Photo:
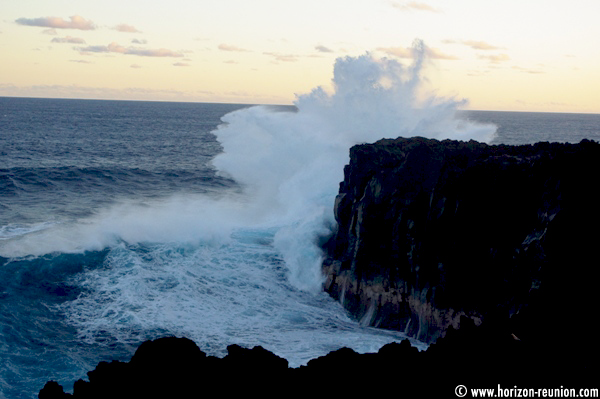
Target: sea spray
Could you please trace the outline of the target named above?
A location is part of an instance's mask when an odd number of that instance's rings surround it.
[[[9,257],[38,256],[53,253],[82,253],[86,251],[97,251],[125,243],[132,245],[145,242],[172,243],[213,243],[217,245],[227,242],[233,229],[251,221],[251,215],[242,210],[241,200],[233,200],[234,193],[228,193],[216,197],[194,194],[173,194],[167,198],[147,200],[122,200],[107,208],[95,210],[94,215],[82,219],[40,223],[28,228],[4,229],[13,233],[5,239],[0,248],[0,256]],[[246,215],[250,220],[245,222]]]
[[[333,225],[333,205],[339,183],[343,178],[343,167],[348,161],[349,147],[361,142],[371,142],[383,138],[418,136],[440,139],[473,139],[489,143],[495,134],[496,127],[492,125],[480,125],[456,118],[456,110],[466,104],[464,100],[423,95],[423,65],[427,49],[421,41],[416,41],[413,48],[414,62],[406,67],[394,59],[387,58],[377,59],[370,53],[361,56],[340,58],[335,62],[331,94],[320,86],[308,94],[298,96],[295,102],[296,111],[284,112],[268,107],[254,107],[233,112],[222,118],[225,123],[214,132],[224,149],[212,162],[216,168],[242,185],[249,196],[248,208],[255,214],[263,215],[281,226],[274,239],[274,245],[283,255],[289,270],[290,281],[302,290],[321,290],[322,278],[320,272],[321,252],[317,245],[317,236],[325,234],[327,227]]]
[[[236,343],[244,346],[263,345],[296,365],[341,346],[348,346],[363,351],[395,338],[374,336],[384,332],[367,332],[370,338],[364,343],[362,329],[345,316],[338,304],[322,292],[321,250],[317,242],[334,227],[333,204],[352,145],[385,137],[420,134],[439,138],[472,136],[480,140],[492,138],[495,127],[479,126],[455,119],[453,114],[463,102],[450,99],[417,99],[423,52],[417,45],[415,63],[407,69],[393,59],[376,59],[369,55],[339,59],[334,70],[334,92],[328,94],[320,87],[298,98],[294,108],[263,106],[250,107],[229,113],[222,118],[223,124],[213,132],[224,149],[211,162],[218,173],[235,181],[234,185],[213,196],[196,195],[118,204],[75,225],[66,243],[88,243],[78,246],[79,250],[109,245],[111,249],[103,266],[74,276],[71,284],[82,288],[82,293],[74,300],[65,302],[60,308],[86,344],[103,345],[112,340],[132,346],[141,339],[167,334],[191,337],[210,353],[220,355],[228,344]],[[308,335],[319,344],[306,346]]]

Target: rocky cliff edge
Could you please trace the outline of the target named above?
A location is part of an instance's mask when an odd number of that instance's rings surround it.
[[[365,325],[397,329],[429,344],[444,335],[450,326],[460,328],[461,315],[479,325],[490,319],[504,320],[511,333],[520,339],[540,339],[550,333],[586,341],[591,336],[598,304],[596,271],[599,267],[597,248],[599,222],[597,196],[599,177],[600,144],[586,140],[576,144],[542,143],[521,146],[489,145],[472,141],[440,141],[421,138],[398,138],[353,146],[335,204],[337,230],[327,243],[323,271],[327,277],[325,289],[342,303],[348,311]]]

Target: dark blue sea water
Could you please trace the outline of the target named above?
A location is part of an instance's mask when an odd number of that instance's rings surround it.
[[[260,345],[285,358],[295,367],[345,345],[361,352],[376,351],[387,342],[404,339],[404,334],[366,327],[348,318],[340,305],[319,290],[319,254],[314,239],[326,231],[333,198],[340,180],[348,146],[330,154],[337,136],[323,140],[318,127],[333,130],[318,112],[305,114],[292,107],[251,107],[244,105],[9,98],[0,98],[0,398],[33,398],[50,378],[59,382],[68,390],[100,361],[128,360],[141,341],[167,335],[188,336],[210,355],[224,356],[227,344]],[[459,113],[458,124],[477,134],[496,130],[491,143],[524,144],[540,141],[577,142],[584,138],[600,140],[600,115],[471,111]]]

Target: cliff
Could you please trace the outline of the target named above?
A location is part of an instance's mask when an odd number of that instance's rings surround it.
[[[337,231],[325,246],[328,255],[322,265],[327,278],[325,289],[342,303],[347,310],[364,324],[400,330],[425,342],[433,342],[451,326],[459,328],[461,315],[472,319],[477,326],[489,319],[502,319],[518,338],[539,339],[550,331],[587,339],[598,301],[595,295],[595,270],[598,266],[596,251],[598,228],[597,192],[600,152],[598,143],[585,140],[578,144],[541,143],[522,146],[492,146],[476,142],[440,141],[418,138],[398,138],[352,147],[335,205]]]

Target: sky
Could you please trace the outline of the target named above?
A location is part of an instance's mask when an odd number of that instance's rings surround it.
[[[0,7],[0,96],[243,103],[254,104],[292,104],[298,95],[304,94],[319,86],[330,88],[336,58],[369,54],[376,58],[396,58],[408,66],[412,61],[410,48],[417,39],[427,45],[428,63],[424,73],[428,89],[440,96],[467,99],[466,109],[491,110],[600,113],[600,0],[503,0],[429,0],[415,1],[393,0],[169,0],[2,0]]]

